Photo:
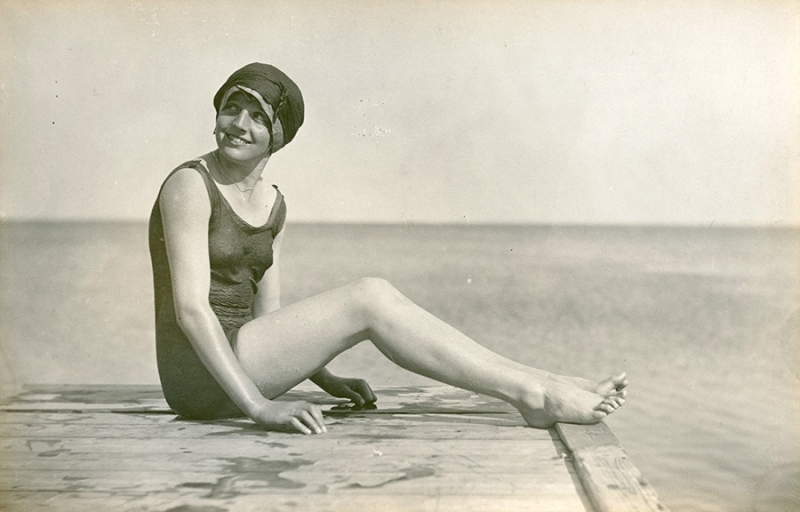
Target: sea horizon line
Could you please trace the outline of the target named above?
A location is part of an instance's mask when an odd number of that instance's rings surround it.
[[[298,220],[288,222],[292,225],[307,226],[324,226],[328,225],[362,227],[412,227],[483,228],[537,228],[566,228],[631,229],[728,229],[759,230],[763,229],[792,231],[800,230],[800,224],[782,223],[721,223],[713,222],[705,224],[697,223],[612,223],[590,222],[583,223],[575,222],[514,222],[492,221],[480,222],[398,221],[339,221],[317,220]],[[4,225],[93,225],[97,224],[120,225],[147,225],[148,219],[78,218],[41,218],[8,217],[0,219],[0,228]]]

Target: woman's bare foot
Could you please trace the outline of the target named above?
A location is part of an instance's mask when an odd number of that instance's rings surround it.
[[[624,404],[625,398],[619,394],[623,390],[613,393],[609,396],[604,396],[573,385],[555,382],[544,383],[544,387],[532,393],[521,403],[516,406],[527,423],[531,426],[537,428],[549,428],[559,422],[565,423],[592,424],[599,422]]]
[[[602,396],[607,397],[612,395],[625,397],[624,390],[628,384],[627,376],[625,372],[619,374],[600,381],[596,383],[592,383],[593,387],[586,390],[592,391]]]
[[[582,389],[599,395],[603,397],[616,396],[626,397],[627,393],[625,390],[628,384],[627,376],[625,372],[619,374],[600,381],[593,381],[578,377],[571,377],[551,374],[550,379],[564,384],[571,384]]]

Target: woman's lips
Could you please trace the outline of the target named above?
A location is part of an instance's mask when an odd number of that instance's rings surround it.
[[[234,135],[226,134],[226,136],[229,141],[232,145],[238,146],[242,145],[249,144],[249,142],[239,137]]]

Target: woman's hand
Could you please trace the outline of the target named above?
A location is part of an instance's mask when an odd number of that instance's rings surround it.
[[[299,401],[290,402],[265,400],[256,406],[249,416],[257,424],[272,428],[292,428],[302,433],[307,434],[327,432],[322,412],[319,406],[307,402]]]
[[[345,398],[350,400],[359,408],[375,402],[377,398],[368,383],[363,379],[338,377],[325,370],[314,376],[316,377],[311,379],[323,390],[334,397]]]

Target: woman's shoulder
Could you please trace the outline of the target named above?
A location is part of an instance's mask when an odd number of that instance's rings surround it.
[[[202,169],[195,165],[196,161],[190,161],[173,170],[164,181],[160,195],[160,200],[162,204],[167,203],[173,205],[181,204],[185,206],[207,207],[209,203],[209,198],[208,185]]]
[[[168,175],[164,181],[162,189],[162,195],[177,190],[187,190],[205,188],[204,183],[204,179],[198,170],[189,166],[176,168]]]
[[[164,180],[163,184],[163,188],[169,187],[172,188],[183,186],[191,186],[192,184],[196,187],[199,184],[207,181],[208,169],[202,157],[194,159],[186,161],[171,171]]]
[[[174,168],[169,172],[164,180],[164,184],[171,180],[175,175],[189,175],[193,174],[199,177],[206,169],[204,161],[200,158],[190,160],[186,161]]]

